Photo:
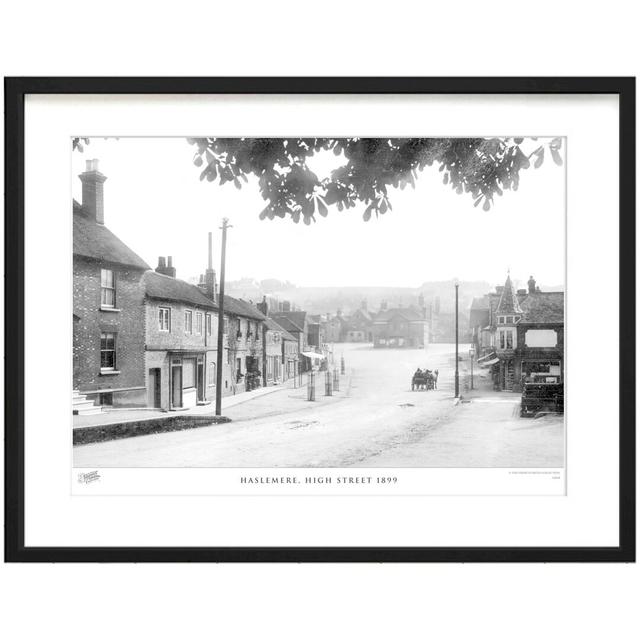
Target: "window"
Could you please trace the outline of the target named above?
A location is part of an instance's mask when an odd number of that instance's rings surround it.
[[[203,331],[203,315],[201,312],[197,312],[196,315],[196,334],[201,335]]]
[[[101,370],[115,370],[115,341],[116,337],[115,333],[103,332],[101,334],[101,365],[100,363]]]
[[[505,322],[505,317],[501,316],[499,317],[498,318],[498,323],[500,324],[504,324]]]
[[[223,332],[225,335],[228,334],[229,328],[229,322],[228,318],[225,317],[224,320],[223,328]]]
[[[209,366],[209,385],[215,385],[216,383],[216,363],[210,361]]]
[[[101,269],[101,306],[111,308],[115,307],[115,282],[113,270],[105,269]]]
[[[207,313],[206,318],[206,331],[207,335],[211,336],[212,334],[212,315]]]
[[[183,389],[194,388],[196,387],[196,358],[184,358],[182,363]]]
[[[507,333],[506,331],[506,348],[509,349],[513,349],[513,333],[512,331],[508,331]]]
[[[193,316],[192,311],[186,309],[184,319],[185,329],[185,333],[189,334],[193,333]]]
[[[169,308],[160,307],[158,317],[158,327],[159,331],[165,332],[169,332],[170,330],[171,309]]]

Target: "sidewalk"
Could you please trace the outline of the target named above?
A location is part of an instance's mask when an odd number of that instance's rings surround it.
[[[213,415],[215,411],[215,401],[211,403],[177,411],[165,411],[154,409],[126,409],[106,410],[99,414],[87,415],[73,415],[73,429],[80,428],[141,421],[168,418],[175,416],[200,416]],[[266,387],[261,387],[252,391],[222,397],[222,411],[229,408],[265,395],[286,390],[293,389],[293,377],[283,383]],[[303,379],[303,387],[306,387],[306,379]]]

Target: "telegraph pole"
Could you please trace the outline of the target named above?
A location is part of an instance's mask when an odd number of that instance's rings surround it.
[[[458,295],[459,285],[456,281],[455,286],[455,380],[455,398],[459,397],[459,357],[458,352],[459,348],[458,327]]]
[[[224,307],[225,273],[226,245],[227,229],[231,227],[228,223],[228,218],[223,218],[222,225],[221,265],[220,274],[220,284],[218,302],[218,324],[217,347],[216,382],[216,407],[215,412],[217,416],[221,415],[222,387],[223,355],[224,343],[223,339],[224,335]]]

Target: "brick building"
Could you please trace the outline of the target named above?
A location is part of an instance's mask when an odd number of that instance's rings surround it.
[[[428,327],[423,311],[410,307],[402,307],[382,310],[377,314],[373,324],[373,340],[375,348],[423,348],[428,342]]]
[[[298,367],[300,371],[305,372],[312,368],[312,363],[309,357],[301,355],[305,352],[309,352],[309,324],[306,312],[302,311],[283,311],[271,314],[271,316],[278,324],[296,339],[299,358]]]
[[[105,226],[103,186],[106,178],[98,169],[98,160],[88,160],[86,171],[79,176],[82,183],[82,204],[73,201],[73,367],[74,413],[88,413],[91,405],[146,406],[146,395],[144,357],[145,315],[143,274],[150,267]]]
[[[480,366],[491,366],[495,389],[520,392],[525,381],[564,382],[564,292],[542,292],[531,275],[528,282],[528,288],[515,290],[509,275],[504,286],[500,286],[472,306],[475,342],[482,356],[479,360]]]
[[[175,270],[169,257],[168,264],[162,256],[155,271],[148,271],[144,276],[146,299],[146,336],[145,369],[147,373],[147,406],[168,410],[194,406],[215,400],[217,337],[217,304],[198,287],[175,277]],[[229,388],[229,379],[225,385]]]

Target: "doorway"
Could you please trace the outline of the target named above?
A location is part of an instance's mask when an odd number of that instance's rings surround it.
[[[171,388],[171,404],[172,408],[180,408],[183,406],[182,397],[182,365],[172,366],[171,371],[172,375]]]
[[[150,368],[149,372],[148,393],[147,404],[150,407],[157,408],[161,407],[161,368]]]

